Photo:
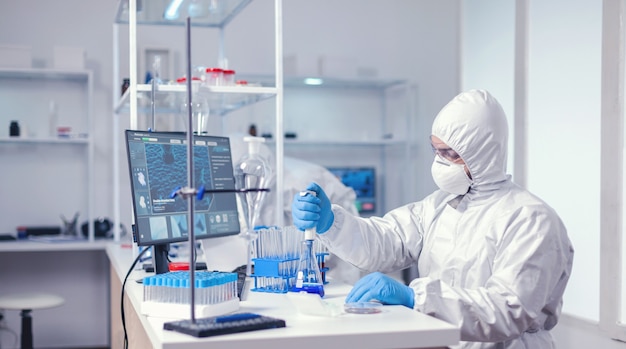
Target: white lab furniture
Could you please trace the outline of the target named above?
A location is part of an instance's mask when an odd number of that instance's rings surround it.
[[[133,262],[133,253],[130,245],[98,240],[94,242],[70,242],[48,243],[21,241],[0,243],[0,294],[37,291],[54,293],[66,299],[63,307],[38,311],[34,337],[35,343],[67,347],[102,347],[121,348],[123,337],[121,322],[121,285]],[[250,292],[248,300],[241,302],[240,309],[283,319],[288,323],[285,329],[259,331],[202,339],[162,330],[163,319],[151,318],[141,315],[139,311],[142,299],[142,285],[133,281],[145,275],[143,270],[133,270],[130,275],[125,292],[125,317],[131,348],[204,348],[209,343],[216,348],[231,348],[251,344],[275,347],[295,345],[313,348],[322,345],[328,348],[343,348],[355,345],[364,348],[434,348],[452,345],[459,341],[460,330],[442,321],[400,306],[386,306],[384,313],[368,315],[347,314],[334,318],[319,318],[299,314],[285,294]],[[341,302],[349,290],[347,286],[333,285],[332,279],[326,290],[328,301]],[[10,314],[5,313],[9,327],[19,329],[19,317],[10,318]]]
[[[125,316],[130,348],[174,348],[178,349],[205,348],[226,349],[243,347],[278,348],[297,347],[303,349],[317,349],[321,347],[330,349],[357,348],[441,348],[459,343],[460,330],[452,325],[402,306],[385,306],[383,312],[376,314],[344,314],[334,317],[322,317],[299,314],[287,294],[277,293],[250,292],[247,300],[240,303],[240,310],[279,318],[286,321],[286,328],[256,331],[203,338],[199,338],[175,332],[163,330],[163,323],[174,319],[148,317],[140,314],[140,308],[143,295],[142,285],[134,281],[146,275],[143,270],[134,270],[130,275],[125,287]],[[111,322],[112,334],[111,349],[121,348],[123,335],[119,319],[121,304],[121,285],[132,263],[131,251],[112,244],[106,248],[111,264]],[[342,304],[351,287],[344,285],[336,285],[331,281],[325,288],[327,302]]]
[[[122,132],[119,128],[119,118],[123,115],[129,115],[131,129],[138,129],[140,112],[148,115],[163,114],[174,114],[181,111],[164,110],[155,107],[155,98],[171,98],[184,99],[186,92],[186,85],[138,84],[137,39],[137,25],[186,26],[187,9],[193,2],[179,1],[180,11],[177,20],[165,20],[164,15],[168,10],[167,2],[150,2],[135,0],[120,0],[114,27],[114,92],[113,97],[117,95],[120,84],[119,67],[119,24],[128,24],[129,32],[129,54],[130,86],[125,94],[119,99],[114,97],[113,138],[114,151],[113,166],[113,178],[114,226],[118,226],[120,221],[120,175],[118,149]],[[231,103],[226,108],[210,106],[210,114],[223,116],[232,111],[267,98],[275,98],[275,125],[277,134],[282,134],[283,114],[282,110],[283,100],[282,84],[283,80],[282,57],[282,0],[274,0],[275,44],[275,85],[270,87],[258,86],[206,86],[200,88],[200,93],[213,99],[236,99],[238,103]],[[199,18],[194,16],[190,22],[192,27],[216,28],[219,32],[220,41],[218,49],[218,61],[222,62],[225,58],[223,45],[224,29],[233,18],[249,4],[252,0],[216,0],[209,3],[218,10],[215,15],[211,14]],[[283,192],[283,141],[281,137],[276,144],[276,191]],[[150,100],[149,105],[142,107],[138,100],[141,95]],[[276,195],[276,207],[283,207],[283,196]],[[282,226],[282,212],[277,210],[276,217],[277,225]],[[115,241],[119,241],[119,231],[114,231]]]
[[[389,210],[413,200],[410,195],[413,191],[414,182],[411,178],[413,132],[413,88],[409,82],[401,79],[357,78],[320,76],[314,79],[306,76],[285,76],[283,83],[284,95],[285,132],[293,132],[297,137],[284,139],[284,155],[302,159],[327,167],[374,167],[376,171],[375,193],[377,206],[375,212],[363,214],[381,216]],[[267,77],[252,76],[247,79],[253,81],[268,81]],[[274,134],[268,145],[272,146],[277,138]],[[311,80],[318,84],[312,86]]]
[[[32,349],[34,346],[32,324],[33,321],[31,313],[34,310],[52,308],[60,306],[65,302],[64,298],[54,294],[37,292],[32,292],[30,293],[20,293],[4,295],[0,295],[0,309],[11,310],[16,310],[20,311],[21,323],[20,345],[22,349]]]
[[[35,310],[33,314],[33,339],[36,347],[79,348],[108,347],[109,343],[109,265],[105,249],[110,241],[96,240],[92,242],[87,240],[70,242],[37,242],[26,240],[4,241],[0,243],[0,295],[38,293],[54,294],[65,300],[62,306]],[[4,325],[19,334],[21,320],[18,312],[6,310],[4,314]],[[2,349],[13,344],[12,338],[6,331],[2,331]]]
[[[3,219],[1,231],[14,231],[16,226],[62,226],[61,214],[71,220],[76,211],[80,212],[79,222],[92,221],[94,205],[94,138],[92,130],[93,96],[93,73],[89,70],[52,69],[40,68],[0,68],[0,100],[3,106],[3,113],[0,120],[8,128],[10,120],[19,120],[21,125],[20,137],[8,137],[8,133],[0,133],[0,160],[3,164],[3,180],[0,187],[3,196],[0,200],[0,210],[12,213]],[[66,137],[56,137],[55,126],[72,126],[71,134]],[[89,237],[93,240],[93,225],[89,226]]]

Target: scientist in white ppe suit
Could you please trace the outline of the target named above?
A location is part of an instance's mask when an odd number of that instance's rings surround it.
[[[461,343],[453,348],[534,349],[556,348],[550,330],[557,324],[561,311],[563,294],[572,270],[573,249],[564,226],[555,211],[539,198],[514,183],[506,173],[508,128],[505,115],[500,105],[486,90],[471,90],[458,95],[443,108],[435,119],[432,127],[431,142],[435,155],[431,170],[434,181],[440,189],[419,201],[394,209],[381,217],[361,218],[346,213],[343,208],[330,202],[321,187],[312,182],[306,189],[315,191],[318,195],[295,195],[291,205],[294,224],[301,230],[316,227],[319,239],[336,255],[361,269],[375,272],[359,279],[347,297],[346,302],[378,300],[384,304],[400,304],[456,325],[461,329]],[[419,275],[408,286],[384,274],[410,266],[416,262]]]

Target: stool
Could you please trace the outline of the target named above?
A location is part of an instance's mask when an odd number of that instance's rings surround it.
[[[37,309],[53,308],[61,305],[65,302],[62,297],[50,294],[40,293],[24,293],[22,294],[17,294],[0,296],[0,309],[13,310],[20,310],[21,319],[21,349],[33,349],[32,319],[31,314],[32,310]]]

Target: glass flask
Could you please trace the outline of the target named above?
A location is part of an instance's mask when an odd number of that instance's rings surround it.
[[[260,144],[266,140],[262,137],[245,137],[244,140],[248,145],[248,152],[236,163],[234,172],[236,189],[244,189],[249,191],[238,192],[238,196],[245,219],[247,227],[238,235],[248,241],[248,252],[247,275],[251,276],[251,259],[252,245],[257,236],[254,230],[255,226],[260,214],[260,210],[267,191],[254,191],[254,189],[266,189],[270,187],[270,182],[272,178],[272,172],[268,162],[260,153]]]
[[[323,281],[316,256],[313,247],[314,239],[306,237],[302,242],[301,253],[298,263],[298,268],[297,268],[295,284],[290,289],[291,292],[306,292],[320,295],[320,297],[324,297],[324,292]]]

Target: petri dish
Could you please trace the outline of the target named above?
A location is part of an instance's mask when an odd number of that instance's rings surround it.
[[[355,302],[351,303],[344,303],[344,309],[347,313],[360,314],[373,314],[382,312],[382,304],[377,302]]]

